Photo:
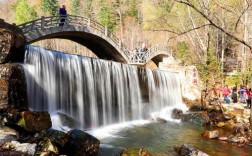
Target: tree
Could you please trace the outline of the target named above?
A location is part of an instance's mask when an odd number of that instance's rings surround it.
[[[106,4],[105,4],[104,0],[100,0],[98,4],[100,9],[99,8],[98,15],[98,19],[101,24],[108,28],[109,31],[113,31],[114,30],[116,26],[116,22],[113,15],[112,11],[112,7]]]
[[[18,0],[14,6],[15,12],[16,23],[19,24],[27,22],[33,20],[37,18],[37,13],[35,9],[35,6],[32,6],[28,4],[27,0]]]
[[[79,15],[80,13],[80,0],[72,0],[71,9],[71,14],[74,15]]]
[[[58,0],[42,0],[41,8],[44,14],[49,14],[51,16],[56,16],[58,15],[58,11],[59,7]]]

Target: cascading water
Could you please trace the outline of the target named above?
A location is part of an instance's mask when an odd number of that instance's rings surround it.
[[[143,105],[142,95],[140,89],[140,84],[139,80],[142,78],[141,73],[137,67],[114,62],[95,59],[75,55],[71,55],[43,49],[39,47],[27,46],[24,66],[26,70],[26,76],[28,88],[28,98],[31,109],[40,111],[45,110],[51,112],[61,111],[75,118],[81,128],[91,128],[108,125],[115,123],[120,123],[131,120],[142,119],[148,107],[149,112],[157,111],[168,106],[175,105],[181,102],[180,84],[176,73],[153,71],[147,68],[143,83],[147,83],[149,96],[149,103]]]

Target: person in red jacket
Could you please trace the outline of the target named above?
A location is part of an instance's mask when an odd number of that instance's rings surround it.
[[[224,86],[221,91],[222,91],[222,94],[224,98],[224,101],[227,103],[225,104],[230,104],[229,93],[230,95],[231,91],[228,87],[229,86]]]

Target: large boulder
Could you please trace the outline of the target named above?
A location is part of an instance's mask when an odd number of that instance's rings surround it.
[[[175,108],[175,109],[172,110],[171,118],[172,117],[174,119],[181,119],[182,115],[183,115],[183,111],[180,109]]]
[[[100,141],[94,137],[80,130],[78,130],[74,129],[74,130],[69,131],[69,140],[64,149],[66,154],[68,155],[77,156],[96,156],[98,153],[99,149]]]
[[[2,110],[4,111],[11,108],[26,109],[28,109],[28,105],[26,81],[25,78],[24,69],[22,65],[20,64],[4,64],[0,65],[0,111]]]
[[[17,26],[6,23],[3,19],[0,19],[0,64],[2,64],[8,62],[22,62],[22,61],[24,57],[24,51],[19,51],[20,47],[21,47],[25,44],[26,40],[22,31],[22,30],[17,27]]]
[[[31,132],[37,132],[43,130],[48,129],[52,127],[52,124],[50,116],[48,112],[39,112],[23,111],[25,112],[21,112],[21,117],[19,121],[18,120],[18,125],[26,130],[26,131]]]
[[[189,112],[182,115],[181,120],[182,122],[186,122],[198,125],[208,125],[210,122],[207,112],[201,111],[203,112]]]

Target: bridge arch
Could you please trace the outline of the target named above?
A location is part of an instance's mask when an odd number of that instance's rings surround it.
[[[128,54],[129,52],[120,41],[120,40],[113,35],[113,34],[108,32],[107,29],[98,23],[90,19],[78,16],[73,16],[69,15],[64,26],[59,26],[59,17],[57,16],[47,17],[43,17],[39,19],[20,25],[19,26],[22,30],[25,36],[26,40],[28,44],[36,42],[42,40],[56,38],[63,39],[67,39],[78,43],[85,46],[95,53],[99,58],[103,59],[112,60],[125,63],[129,63]]]

